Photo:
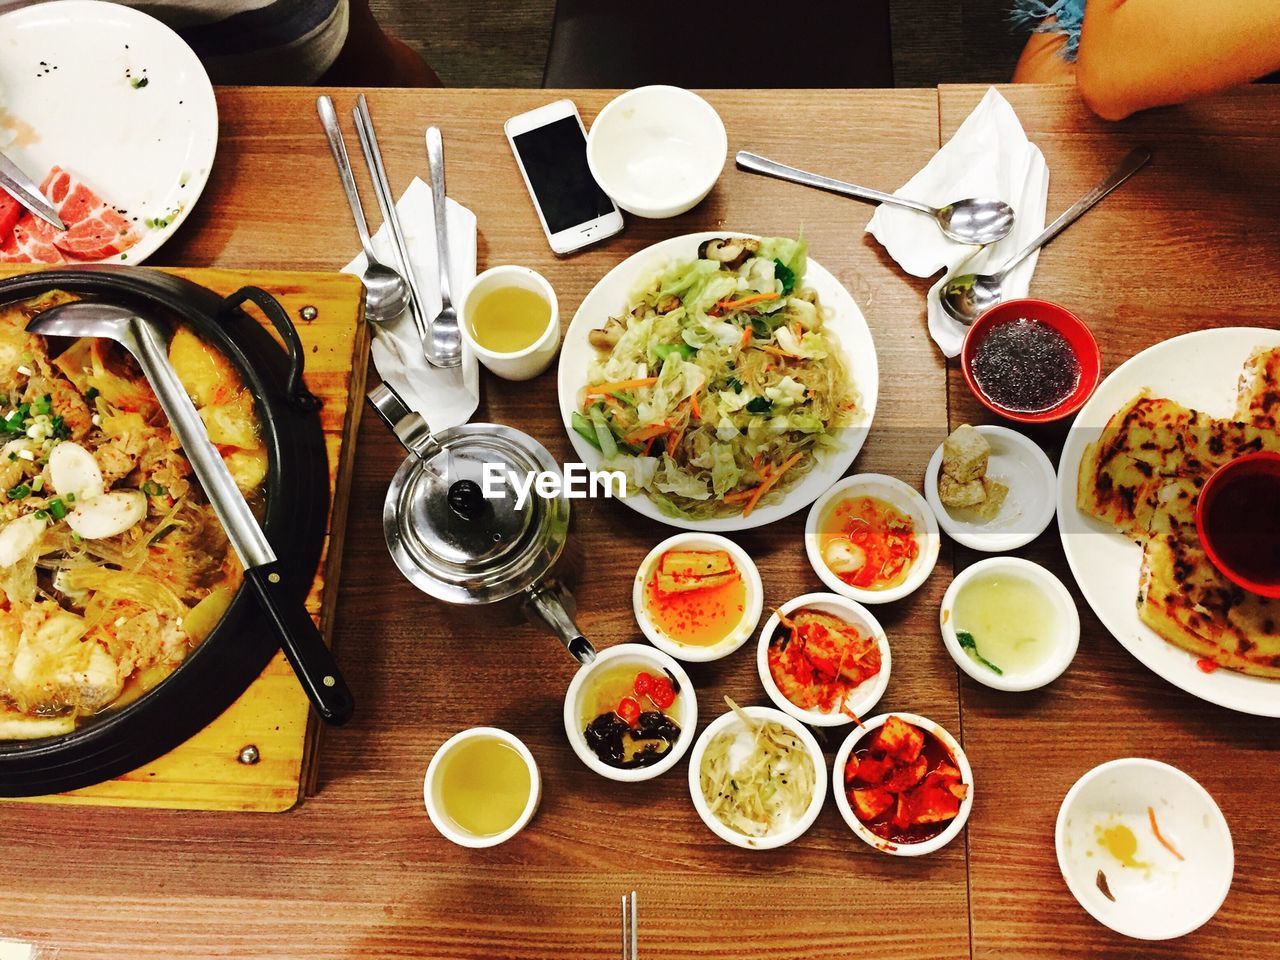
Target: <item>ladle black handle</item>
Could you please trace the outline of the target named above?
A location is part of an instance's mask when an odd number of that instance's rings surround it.
[[[301,601],[287,589],[279,563],[270,563],[245,570],[245,576],[258,593],[262,608],[268,615],[281,641],[282,647],[309,699],[323,721],[331,725],[342,725],[350,719],[354,708],[354,699],[339,670],[331,652]]]

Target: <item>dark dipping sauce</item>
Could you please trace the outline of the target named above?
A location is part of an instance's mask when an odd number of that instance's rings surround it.
[[[1257,585],[1268,586],[1280,585],[1280,473],[1251,470],[1222,477],[1222,485],[1208,501],[1203,519],[1205,531],[1222,563],[1238,575]]]
[[[973,379],[983,394],[997,406],[1015,413],[1031,414],[1044,413],[1057,407],[1073,393],[1079,385],[1082,373],[1080,360],[1064,335],[1046,323],[1024,318],[996,323],[976,345],[970,366]]]

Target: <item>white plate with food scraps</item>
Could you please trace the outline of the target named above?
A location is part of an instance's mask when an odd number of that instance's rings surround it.
[[[1036,539],[1052,523],[1056,510],[1057,476],[1052,462],[1035,442],[1015,430],[995,425],[980,425],[975,428],[987,441],[991,448],[986,476],[1005,485],[1008,493],[995,516],[988,520],[982,517],[976,508],[949,508],[942,503],[938,489],[944,447],[940,445],[929,462],[925,476],[925,496],[941,527],[953,540],[976,551],[997,553],[1017,549]]]
[[[1141,620],[1134,600],[1138,592],[1143,546],[1082,512],[1077,505],[1077,478],[1086,446],[1098,437],[1112,415],[1146,387],[1155,395],[1214,416],[1227,416],[1234,408],[1242,366],[1255,348],[1280,346],[1280,331],[1261,328],[1226,328],[1189,333],[1163,342],[1137,354],[1108,376],[1077,416],[1063,449],[1058,471],[1058,519],[1064,551],[1083,596],[1103,624],[1134,657],[1163,679],[1203,700],[1256,716],[1280,717],[1280,682],[1227,669],[1201,670],[1196,656],[1164,639]]]
[[[627,497],[622,502],[642,515],[680,528],[723,532],[756,528],[783,518],[810,504],[846,472],[863,446],[873,420],[878,396],[878,361],[870,329],[854,299],[834,275],[809,256],[803,284],[813,289],[825,309],[824,326],[836,341],[859,401],[855,422],[839,430],[833,446],[820,455],[817,464],[776,503],[765,504],[744,517],[739,515],[705,519],[686,519],[665,514],[645,492]],[[624,315],[634,293],[669,265],[697,258],[699,245],[709,239],[729,237],[759,238],[754,234],[723,230],[674,237],[641,250],[612,269],[585,297],[565,333],[558,370],[558,394],[563,423],[578,458],[591,469],[598,469],[602,454],[572,429],[572,414],[580,408],[582,394],[599,353],[588,341],[588,332],[602,326],[608,318]]]
[[[831,727],[848,724],[870,713],[887,688],[891,670],[891,653],[887,637],[881,624],[866,608],[854,601],[832,593],[810,593],[792,599],[776,610],[766,623],[760,634],[757,652],[757,666],[762,685],[770,698],[780,709],[808,725]],[[781,617],[793,615],[802,610],[809,610],[835,618],[848,624],[860,635],[873,641],[879,650],[880,666],[878,671],[847,690],[843,698],[828,710],[799,706],[783,691],[773,673],[769,655],[772,638],[781,627]]]
[[[1059,867],[1069,889],[1083,908],[1102,924],[1126,936],[1147,940],[1164,940],[1186,935],[1211,919],[1228,895],[1234,871],[1234,850],[1228,823],[1210,794],[1193,778],[1166,763],[1144,758],[1123,758],[1104,763],[1082,776],[1064,797],[1056,822],[1055,843]]]
[[[0,16],[0,149],[39,185],[55,165],[67,170],[123,215],[141,237],[128,249],[107,261],[137,263],[147,259],[185,219],[206,184],[216,150],[218,134],[217,108],[211,83],[198,58],[182,39],[162,22],[127,6],[94,0],[59,0],[21,8]]]

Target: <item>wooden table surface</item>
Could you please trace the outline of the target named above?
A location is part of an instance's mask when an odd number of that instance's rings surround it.
[[[853,837],[830,801],[802,840],[769,854],[742,851],[718,841],[691,810],[684,766],[652,783],[624,786],[593,776],[574,756],[561,730],[561,702],[574,665],[555,642],[506,609],[448,608],[417,593],[393,568],[381,538],[381,496],[403,453],[373,416],[361,428],[336,627],[339,660],[359,702],[357,719],[322,742],[319,793],[286,815],[243,815],[5,805],[0,812],[8,868],[1,883],[0,933],[59,957],[330,957],[589,958],[615,955],[619,894],[640,890],[642,947],[649,956],[701,958],[919,958],[1085,956],[1261,957],[1277,938],[1278,832],[1272,823],[1277,726],[1204,705],[1148,674],[1086,612],[1080,657],[1047,693],[1004,699],[958,677],[937,635],[936,609],[954,566],[949,547],[930,582],[910,599],[880,609],[896,655],[885,707],[927,714],[963,737],[979,784],[967,838],[919,861],[881,856]],[[1153,341],[1211,322],[1276,323],[1267,306],[1280,240],[1280,95],[1251,92],[1117,126],[1098,125],[1056,89],[1009,93],[1052,168],[1051,211],[1066,204],[1137,136],[1161,148],[1156,163],[1055,244],[1040,262],[1035,291],[1079,307],[1102,340],[1108,367]],[[926,461],[952,420],[977,417],[924,331],[924,282],[905,277],[862,231],[871,210],[854,202],[728,169],[707,202],[675,221],[630,221],[623,236],[563,261],[548,250],[500,130],[504,118],[552,99],[547,91],[373,91],[369,96],[393,183],[399,189],[426,170],[420,132],[431,122],[445,130],[451,195],[479,216],[479,267],[514,261],[542,271],[557,289],[565,323],[592,284],[620,259],[663,237],[710,228],[807,236],[812,254],[851,289],[878,344],[882,391],[874,429],[856,467],[920,483]],[[1169,949],[1133,945],[1087,919],[1058,878],[1050,833],[1061,795],[1078,775],[1098,761],[1137,752],[1169,759],[1202,780],[1222,804],[1237,838],[1237,882],[1217,921]],[[307,90],[221,89],[219,158],[203,198],[158,263],[333,270],[350,259],[355,239]],[[745,148],[870,185],[894,188],[921,166],[982,93],[975,87],[930,91],[711,93],[736,149]],[[486,852],[457,849],[434,832],[421,806],[421,777],[433,750],[456,729],[483,723],[505,726],[526,739],[544,774],[544,800],[536,820],[514,841]],[[666,529],[614,503],[578,501],[564,570],[577,593],[580,625],[599,647],[640,638],[629,605],[630,572]],[[511,423],[535,435],[562,461],[573,455],[556,413],[553,371],[523,386],[485,377],[479,419]],[[757,557],[769,605],[820,586],[802,554],[802,515],[738,538]],[[748,650],[691,670],[704,722],[721,712],[720,696],[766,703]],[[1061,551],[1048,536],[1026,552],[1061,567]],[[588,122],[610,94],[573,93]],[[1202,259],[1224,273],[1205,285],[1193,271]],[[344,115],[351,94],[334,91]]]

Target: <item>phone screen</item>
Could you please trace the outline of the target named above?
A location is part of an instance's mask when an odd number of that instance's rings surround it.
[[[587,163],[585,137],[576,116],[568,116],[512,138],[550,233],[554,234],[611,213],[614,209],[611,201],[594,180]]]

